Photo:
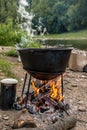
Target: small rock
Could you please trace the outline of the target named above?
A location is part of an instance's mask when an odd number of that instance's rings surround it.
[[[74,87],[78,87],[77,84],[73,84],[70,86]]]
[[[78,101],[78,104],[81,105],[83,104],[83,101],[79,100],[81,101]]]
[[[8,126],[11,124],[9,122],[5,122],[5,125]]]
[[[36,124],[33,119],[29,114],[27,110],[28,109],[24,109],[20,111],[16,116],[13,124],[12,127],[14,129],[26,127],[29,128],[33,128],[37,127]]]
[[[8,116],[4,115],[3,114],[3,119],[6,120],[10,119],[9,118]]]
[[[79,79],[74,79],[77,81],[79,81]]]
[[[81,78],[86,79],[87,79],[87,76],[86,75],[82,75]]]
[[[87,77],[83,75],[80,77],[84,78]]]
[[[79,106],[78,111],[83,112],[87,111],[86,110],[86,108],[82,106]]]
[[[21,77],[21,81],[24,81],[23,77],[22,79]]]
[[[1,114],[0,117],[1,118],[2,118]]]

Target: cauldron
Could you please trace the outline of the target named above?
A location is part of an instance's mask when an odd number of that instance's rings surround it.
[[[23,66],[24,69],[34,77],[41,80],[49,80],[55,78],[59,75],[65,72],[65,70],[68,64],[69,59],[71,52],[72,49],[70,48],[21,48],[19,49],[18,49],[21,59]]]

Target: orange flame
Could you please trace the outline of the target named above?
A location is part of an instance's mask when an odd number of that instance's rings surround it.
[[[38,96],[39,94],[39,87],[38,89],[35,85],[35,81],[33,79],[32,84],[32,85],[34,92],[35,96]]]
[[[61,83],[61,77],[60,75],[57,79],[57,81],[51,81],[50,84],[50,97],[59,101],[62,101],[64,97],[62,94]]]
[[[62,101],[64,97],[62,94],[61,81],[61,76],[60,76],[56,79],[52,80],[47,83],[49,85],[50,89],[49,96],[54,99],[58,101]],[[36,80],[34,80],[32,81],[32,85],[34,92],[35,96],[38,96],[41,90],[43,93],[45,91],[43,87],[39,88],[35,85]],[[39,82],[42,84],[43,82],[44,81]],[[64,77],[64,74],[63,75]]]

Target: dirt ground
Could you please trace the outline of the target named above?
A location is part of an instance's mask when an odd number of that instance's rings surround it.
[[[76,116],[78,121],[77,122],[76,127],[71,130],[87,130],[87,73],[81,72],[75,72],[68,69],[70,68],[67,68],[66,71],[63,81],[65,82],[63,82],[64,88],[64,102],[69,104],[70,106],[70,110],[71,108],[73,112]],[[2,110],[0,107],[0,130],[10,130],[10,127],[9,127],[12,123],[15,117],[15,115],[19,112],[15,110]],[[20,62],[18,62],[17,58],[6,57],[7,59],[13,63],[14,63],[13,71],[17,76],[20,80],[18,82],[17,87],[17,91],[16,95],[18,96],[22,95],[21,94],[23,83],[25,71],[23,70],[22,65]],[[0,79],[4,78],[5,77],[6,77],[0,70]]]

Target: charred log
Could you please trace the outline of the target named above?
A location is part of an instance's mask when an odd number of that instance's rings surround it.
[[[69,112],[68,114],[67,109],[66,104],[65,104],[62,102],[57,102],[54,100],[51,99],[53,98],[45,97],[45,101],[46,100],[55,107],[56,111],[58,108],[58,110],[65,111],[65,112],[69,117]]]
[[[75,127],[77,121],[76,118],[73,117],[71,116],[68,116],[68,117],[63,119],[63,118],[62,119],[57,121],[57,122],[48,126],[47,128],[38,128],[37,126],[36,128],[31,128],[31,126],[29,127],[29,125],[28,125],[28,128],[26,128],[26,130],[69,130],[69,129],[72,129],[73,127]],[[24,129],[23,128],[21,129],[21,127],[20,127],[20,130],[25,130],[25,128]],[[19,130],[17,128],[14,128],[15,130]],[[26,126],[25,126],[26,127]]]

